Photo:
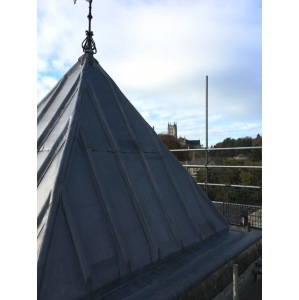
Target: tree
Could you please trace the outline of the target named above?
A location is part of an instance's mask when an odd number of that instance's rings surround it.
[[[253,161],[262,161],[262,149],[252,149],[252,157]],[[256,138],[253,141],[252,139],[252,144],[250,145],[255,146],[262,146],[262,137],[258,134]]]
[[[184,149],[175,137],[171,135],[167,134],[158,134],[158,135],[160,139],[168,148],[169,149]],[[189,153],[187,152],[172,152],[176,158],[180,161],[188,161],[189,159]]]

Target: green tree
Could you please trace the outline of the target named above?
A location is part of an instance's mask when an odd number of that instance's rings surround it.
[[[252,149],[252,157],[253,161],[262,161],[262,149]],[[256,138],[253,140],[252,141],[251,147],[252,146],[262,146],[262,137],[258,134]]]

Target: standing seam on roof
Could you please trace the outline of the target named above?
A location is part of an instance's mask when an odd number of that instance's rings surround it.
[[[103,188],[101,186],[101,181],[98,177],[94,168],[95,164],[92,157],[89,153],[88,148],[86,148],[86,144],[82,135],[79,132],[79,142],[83,150],[83,154],[89,168],[91,176],[92,177],[96,187],[96,192],[98,196],[99,201],[104,213],[106,221],[110,230],[111,237],[113,241],[115,250],[119,255],[119,257],[122,257],[128,270],[132,269],[131,268],[131,262],[127,254],[128,251],[125,245],[121,243],[118,237],[118,233],[117,226],[114,225],[111,216],[111,214],[107,208],[108,207],[107,202],[105,199],[104,193],[102,192]],[[119,271],[119,277],[121,277],[121,272],[120,263],[118,259]]]
[[[138,140],[135,135],[134,131],[130,128],[129,122],[126,116],[120,103],[119,99],[115,93],[111,82],[113,82],[110,78],[105,72],[104,75],[105,75],[116,98],[122,114],[132,138],[134,139],[138,147],[140,156],[141,156],[143,164],[145,168],[147,176],[150,180],[152,186],[154,190],[160,205],[165,215],[173,235],[178,245],[182,246],[183,248],[183,241],[182,239],[175,228],[175,224],[172,219],[165,205],[161,195],[153,177],[148,166],[147,161],[145,157],[142,149]],[[158,247],[159,252],[160,251],[160,247]],[[160,252],[158,254],[160,257]]]

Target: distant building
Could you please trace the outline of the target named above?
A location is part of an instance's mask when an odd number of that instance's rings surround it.
[[[174,124],[168,123],[168,134],[174,136],[177,140],[177,125],[174,121]]]
[[[168,126],[167,131],[168,135],[174,136],[178,141],[181,145],[183,147],[189,149],[197,149],[201,147],[200,140],[201,139],[195,140],[189,140],[184,137],[184,138],[181,137],[177,138],[177,124],[175,121],[174,124],[168,123]]]
[[[201,148],[200,139],[196,140],[189,140],[184,137],[185,138],[179,137],[179,139],[178,140],[182,147],[189,149],[197,149]]]

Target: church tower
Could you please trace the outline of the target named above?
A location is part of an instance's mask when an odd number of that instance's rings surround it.
[[[168,123],[168,134],[174,136],[177,140],[177,124],[174,122],[173,126],[171,123]]]

